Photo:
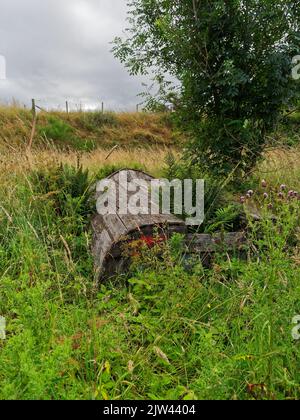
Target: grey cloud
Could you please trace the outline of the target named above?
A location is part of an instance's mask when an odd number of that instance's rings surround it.
[[[0,100],[8,101],[14,98],[22,103],[29,104],[32,97],[37,98],[44,107],[63,105],[67,98],[73,105],[81,103],[92,108],[104,100],[106,107],[117,110],[133,109],[140,100],[136,95],[143,89],[141,84],[145,79],[130,77],[126,71],[110,52],[112,39],[121,33],[125,27],[126,7],[127,0],[9,0],[0,0],[0,54],[6,56],[7,66],[7,81],[0,81]]]

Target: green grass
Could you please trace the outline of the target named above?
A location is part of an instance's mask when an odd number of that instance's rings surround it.
[[[0,399],[296,399],[300,398],[299,342],[294,341],[291,334],[293,317],[300,313],[300,265],[297,231],[299,225],[297,201],[277,201],[275,190],[269,192],[277,218],[275,225],[270,218],[270,211],[262,204],[263,222],[250,227],[247,259],[241,260],[225,253],[217,256],[212,269],[204,269],[198,261],[187,261],[182,254],[181,237],[175,236],[168,245],[158,245],[150,251],[142,249],[128,276],[97,288],[90,254],[91,236],[89,229],[89,187],[93,181],[86,173],[69,167],[19,175],[8,173],[1,179],[0,204],[0,314],[7,318],[7,339],[0,342]],[[261,204],[259,189],[255,199]],[[102,176],[107,175],[108,169],[102,171]]]
[[[136,113],[121,113],[93,111],[85,112],[65,112],[51,111],[47,112],[42,111],[37,114],[36,130],[33,141],[33,150],[44,149],[51,150],[54,146],[60,150],[86,151],[88,152],[99,148],[112,147],[116,144],[131,148],[158,146],[172,146],[181,144],[186,137],[172,122],[171,114],[153,114],[144,112]],[[30,141],[33,120],[33,116],[31,110],[14,107],[0,106],[0,151],[23,150]]]

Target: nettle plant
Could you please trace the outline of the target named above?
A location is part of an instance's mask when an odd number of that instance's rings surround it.
[[[150,69],[156,73],[156,78],[160,85],[159,93],[160,99],[164,96],[167,103],[172,102],[183,125],[193,133],[194,141],[190,143],[189,155],[195,161],[221,172],[228,172],[237,166],[246,173],[253,167],[261,154],[268,134],[278,119],[282,111],[294,100],[299,86],[292,77],[292,58],[299,53],[300,43],[300,11],[299,2],[294,0],[217,0],[130,0],[129,4],[129,26],[126,37],[115,39],[113,52],[127,66],[132,74],[147,74]],[[177,90],[168,80],[178,80]]]

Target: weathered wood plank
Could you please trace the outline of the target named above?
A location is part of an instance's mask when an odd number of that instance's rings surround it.
[[[156,231],[163,234],[168,238],[173,232],[187,233],[187,228],[184,222],[173,215],[167,214],[163,214],[151,215],[152,208],[150,183],[154,178],[144,172],[131,170],[123,170],[112,174],[108,179],[115,182],[117,203],[116,201],[117,214],[108,215],[102,216],[98,214],[93,218],[92,227],[94,235],[93,244],[93,251],[97,271],[104,272],[109,265],[109,272],[113,266],[113,259],[122,259],[122,244],[144,235],[154,235]],[[127,205],[137,190],[142,195],[146,196],[148,207],[140,206],[139,211],[137,215],[129,214],[121,214],[119,197],[122,192],[127,199]],[[135,191],[128,191],[124,185],[120,185],[120,177],[124,179],[140,188]],[[139,184],[138,180],[142,180],[148,183],[147,187]],[[96,199],[100,197],[102,193],[96,192]],[[115,265],[122,266],[121,262]]]
[[[141,186],[140,193],[147,195],[148,204],[149,208],[140,208],[139,214],[135,215],[129,214],[120,214],[120,204],[117,200],[117,214],[114,214],[102,216],[98,214],[92,219],[93,239],[93,245],[92,249],[95,260],[95,264],[97,271],[103,274],[112,275],[120,270],[125,270],[128,265],[128,259],[123,255],[124,247],[130,242],[145,236],[163,235],[166,239],[170,237],[175,233],[180,233],[185,235],[185,245],[187,254],[208,255],[212,255],[223,247],[227,250],[240,249],[246,243],[245,234],[241,232],[211,235],[203,234],[188,234],[185,222],[173,215],[167,214],[162,214],[152,215],[151,212],[152,205],[150,197],[151,193],[150,183],[149,187]],[[122,191],[122,187],[125,190],[124,186],[119,184],[120,174],[124,177],[127,176],[127,181],[139,186],[138,179],[142,179],[149,183],[153,178],[143,172],[131,170],[125,170],[114,173],[108,178],[116,183],[117,198]],[[135,192],[127,192],[127,204],[130,199]],[[102,194],[97,192],[96,198]]]
[[[240,248],[247,243],[246,236],[244,232],[238,232],[234,233],[225,233],[224,235],[219,233],[215,235],[201,234],[188,234],[185,240],[185,244],[189,252],[198,254],[205,253],[213,253],[220,249],[222,246],[226,249],[231,250],[235,248]]]

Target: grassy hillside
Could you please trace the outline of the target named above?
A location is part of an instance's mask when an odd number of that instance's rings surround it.
[[[34,148],[43,147],[53,144],[60,149],[90,151],[99,147],[108,148],[118,144],[125,146],[136,146],[143,147],[164,145],[168,146],[176,144],[182,141],[182,135],[175,130],[168,115],[163,114],[131,113],[123,113],[77,112],[67,114],[62,112],[39,112],[34,139]],[[9,149],[23,148],[28,144],[31,133],[33,118],[31,111],[12,107],[0,107],[0,150]]]
[[[0,112],[2,147],[0,159],[0,315],[7,319],[7,338],[0,341],[0,399],[300,399],[300,344],[292,338],[293,317],[300,314],[300,282],[299,201],[288,194],[289,189],[300,191],[300,152],[295,140],[298,128],[294,125],[282,129],[294,147],[279,147],[276,138],[274,146],[265,152],[265,158],[246,184],[228,192],[230,202],[237,203],[241,194],[252,188],[255,196],[245,205],[259,207],[263,217],[255,226],[249,216],[248,246],[243,260],[221,248],[210,269],[204,268],[198,260],[186,262],[181,237],[177,236],[167,244],[159,244],[151,249],[141,248],[128,275],[96,287],[90,250],[91,240],[89,218],[94,209],[89,208],[88,191],[93,182],[119,167],[126,166],[140,167],[156,175],[164,173],[165,161],[170,150],[178,156],[178,148],[172,143],[177,136],[164,117],[141,114],[109,115],[117,124],[108,121],[100,128],[83,126],[83,122],[92,116],[84,114],[59,114],[60,120],[72,127],[72,132],[51,122],[49,131],[63,137],[50,140],[38,135],[31,153],[24,150],[32,119],[30,112],[7,109]],[[78,151],[72,144],[74,132],[81,139],[90,136],[106,147]],[[147,133],[160,138],[162,142],[132,143],[133,132]],[[48,115],[39,116],[38,130],[49,125]],[[107,160],[108,152],[118,139],[121,145]],[[282,198],[278,196],[281,184],[286,184]],[[261,179],[266,179],[267,187],[261,185]],[[276,223],[271,222],[276,214]]]

